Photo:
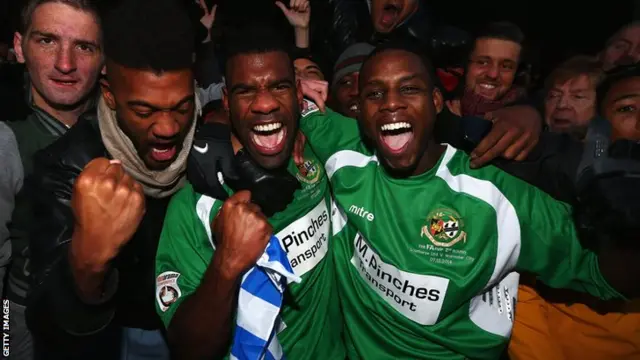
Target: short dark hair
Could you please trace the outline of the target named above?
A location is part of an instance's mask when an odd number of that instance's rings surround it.
[[[60,3],[74,8],[83,11],[92,13],[95,17],[97,22],[100,22],[99,12],[96,0],[26,0],[21,12],[20,33],[25,34],[31,25],[34,12],[40,6],[49,3]]]
[[[224,68],[225,77],[227,77],[228,66],[232,58],[238,55],[253,54],[261,54],[271,52],[281,52],[286,54],[289,60],[292,73],[293,71],[293,62],[291,46],[281,39],[284,37],[276,30],[266,25],[258,25],[252,26],[247,26],[230,28],[223,41],[224,42],[222,51],[225,65]]]
[[[488,24],[483,28],[475,34],[475,40],[482,38],[488,38],[506,40],[514,42],[522,46],[524,44],[525,38],[523,31],[516,25],[510,22],[502,21],[498,22],[493,22]]]
[[[597,105],[600,115],[603,111],[603,102],[607,94],[614,85],[623,80],[634,77],[640,77],[640,62],[635,64],[629,65],[619,66],[607,72],[604,79],[596,89],[597,101]]]
[[[193,67],[193,54],[195,50],[193,26],[188,15],[186,7],[176,0],[122,0],[116,6],[106,13],[103,20],[104,48],[107,59],[125,67],[137,69],[147,69],[160,73],[165,71],[180,70]]]
[[[364,69],[366,65],[372,58],[381,53],[388,51],[395,50],[405,51],[417,56],[425,67],[428,75],[428,84],[431,90],[435,85],[435,71],[430,56],[430,52],[428,47],[411,37],[405,36],[401,36],[392,39],[376,47],[367,57],[362,64],[362,69]],[[361,91],[363,82],[359,82],[360,91]]]

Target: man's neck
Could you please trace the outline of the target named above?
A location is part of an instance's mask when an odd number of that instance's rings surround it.
[[[57,108],[48,103],[36,90],[32,88],[33,102],[36,106],[67,126],[68,127],[72,127],[83,113],[89,109],[90,103],[89,99],[86,100],[74,106],[67,108]]]
[[[411,176],[415,176],[423,174],[431,170],[438,162],[442,155],[446,151],[446,146],[439,144],[432,140],[428,146],[424,154],[420,159],[418,163]]]
[[[386,172],[394,178],[398,179],[402,179],[420,175],[430,171],[435,166],[446,149],[446,146],[438,144],[438,143],[432,140],[428,146],[425,152],[418,161],[416,165],[409,169],[402,170],[392,169],[385,165]],[[382,162],[383,166],[386,163]]]

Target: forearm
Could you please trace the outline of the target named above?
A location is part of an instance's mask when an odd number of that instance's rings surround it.
[[[222,358],[229,351],[231,340],[233,316],[239,285],[239,278],[225,274],[222,257],[214,255],[213,259],[206,272],[198,289],[179,306],[169,326],[168,331],[169,343],[174,357],[188,359],[203,359]]]
[[[296,47],[304,49],[309,48],[310,40],[310,32],[308,27],[295,27],[294,30]]]
[[[100,268],[91,269],[80,263],[74,255],[71,249],[69,256],[69,266],[73,284],[77,291],[77,292],[81,299],[85,299],[91,302],[100,301],[103,297],[103,285],[107,270],[106,264]]]
[[[34,275],[35,284],[29,296],[28,305],[34,307],[33,311],[40,313],[44,311],[49,313],[50,317],[55,323],[53,328],[60,328],[69,334],[80,336],[90,335],[100,331],[109,325],[115,315],[115,305],[112,301],[118,287],[118,270],[112,270],[100,276],[99,280],[94,278],[94,282],[87,282],[87,288],[81,290],[74,274],[74,270],[68,255],[69,251],[67,246],[61,245],[56,251],[60,256],[53,254],[47,264],[42,267],[43,271]],[[85,290],[90,289],[99,289],[102,296],[88,296],[91,292]],[[45,326],[45,324],[39,324],[36,326]]]

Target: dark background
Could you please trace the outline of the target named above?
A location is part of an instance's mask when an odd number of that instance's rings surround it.
[[[619,27],[634,20],[634,12],[640,11],[640,1],[611,0],[607,1],[575,1],[571,0],[541,1],[522,0],[502,1],[460,1],[448,0],[446,1],[428,1],[440,20],[463,28],[470,31],[488,22],[505,20],[513,22],[520,26],[525,34],[527,46],[534,55],[538,53],[542,73],[546,73],[556,64],[575,54],[594,55],[601,50],[605,42]]]
[[[533,61],[537,63],[540,71],[544,74],[557,63],[574,54],[595,54],[600,50],[605,42],[620,26],[633,20],[635,12],[640,14],[640,0],[583,1],[563,0],[550,1],[520,0],[505,1],[501,0],[485,1],[424,0],[428,3],[437,22],[447,23],[471,31],[490,21],[506,20],[514,22],[522,28],[527,38],[527,46],[531,51]],[[18,15],[22,0],[0,0],[0,42],[11,42],[13,32],[18,22]],[[250,21],[253,16],[279,16],[283,20],[278,8],[272,7],[273,11],[265,13],[259,3],[273,2],[273,0],[229,0],[236,5],[242,5],[240,13],[235,16],[245,17]],[[323,2],[328,0],[312,0],[312,3]]]

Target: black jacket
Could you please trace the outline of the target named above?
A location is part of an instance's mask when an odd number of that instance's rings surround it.
[[[95,114],[90,114],[80,119],[78,123],[56,142],[36,154],[34,167],[35,179],[31,192],[35,206],[35,218],[31,240],[32,287],[27,300],[27,321],[34,335],[36,348],[44,351],[45,358],[86,359],[115,358],[111,352],[118,351],[120,339],[117,334],[121,327],[132,327],[150,330],[164,328],[155,311],[154,297],[155,291],[154,275],[155,255],[169,199],[146,198],[147,210],[142,222],[134,236],[113,262],[111,272],[107,275],[105,295],[101,303],[89,304],[80,299],[71,276],[67,255],[74,226],[74,219],[70,205],[74,181],[88,162],[99,157],[110,157],[103,144]]]
[[[540,137],[538,143],[525,160],[520,162],[498,158],[493,160],[490,164],[540,189],[558,200],[574,206],[578,202],[575,186],[576,178],[583,151],[583,144],[569,135],[543,132]],[[485,122],[477,117],[476,121],[466,121],[445,109],[438,116],[435,126],[436,139],[441,143],[446,143],[470,153],[473,149],[486,134],[482,126],[478,127],[478,122]],[[475,140],[466,141],[470,138]]]

